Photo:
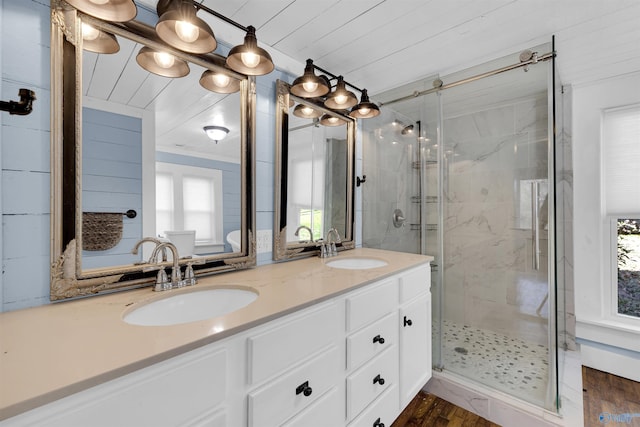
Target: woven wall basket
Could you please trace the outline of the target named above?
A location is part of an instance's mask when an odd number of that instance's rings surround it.
[[[82,237],[82,242],[83,250],[92,251],[101,251],[110,249],[117,245],[122,238],[123,224],[123,213],[99,213],[83,212]]]

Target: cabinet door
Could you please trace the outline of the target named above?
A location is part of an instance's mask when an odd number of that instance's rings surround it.
[[[400,401],[401,407],[405,407],[425,384],[431,376],[432,368],[431,335],[431,309],[430,294],[428,293],[399,308],[400,309]]]

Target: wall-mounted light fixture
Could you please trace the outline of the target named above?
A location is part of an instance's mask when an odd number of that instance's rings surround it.
[[[318,97],[324,106],[333,110],[347,110],[347,114],[354,118],[362,118],[362,119],[375,117],[380,114],[379,107],[370,101],[368,94],[366,89],[361,89],[344,80],[343,76],[337,76],[313,64],[312,59],[307,59],[306,65],[303,75],[295,79],[290,89],[291,93],[302,98],[316,98],[313,102],[318,102]],[[361,93],[361,99],[359,103],[354,93],[348,90],[347,85]],[[331,92],[331,80],[336,80],[335,90]],[[324,122],[329,123],[330,114]],[[323,74],[318,75],[314,74],[316,70]],[[332,125],[339,125],[344,123],[338,123]],[[320,123],[325,124],[322,119]]]
[[[253,25],[246,27],[194,0],[159,0],[156,8],[159,18],[154,30],[161,41],[171,48],[194,54],[205,54],[213,52],[218,47],[213,31],[205,21],[195,15],[198,11],[202,10],[246,32],[244,43],[232,48],[226,58],[226,67],[233,72],[249,76],[266,75],[274,69],[273,60],[267,51],[259,47]],[[137,9],[133,0],[66,0],[69,4],[84,13],[100,20],[115,23],[125,23],[136,17]],[[164,54],[157,48],[155,56],[143,48],[138,55],[138,63],[144,68],[151,72],[168,77],[180,77],[189,74],[181,64],[178,71],[174,70],[172,61],[168,53]],[[114,35],[100,30],[87,28],[87,36],[83,34],[84,48],[100,53],[116,53],[115,46],[119,45]],[[225,85],[222,77],[217,81],[206,81],[215,76],[202,74],[201,83],[207,89],[222,93],[230,93],[239,90],[239,82],[230,77],[231,86]],[[90,37],[107,43],[108,47],[97,46],[91,41]],[[174,63],[181,61],[173,55]]]
[[[294,108],[293,115],[298,117],[310,119],[319,118],[324,114],[322,112],[316,109],[309,105],[305,104],[299,104]]]
[[[96,18],[113,22],[125,22],[134,19],[137,14],[137,8],[133,0],[66,0],[70,5],[83,12]]]
[[[190,71],[188,64],[183,60],[169,53],[153,49],[147,46],[143,46],[140,50],[136,57],[136,60],[140,66],[150,72],[161,76],[174,78],[186,76]]]
[[[212,126],[204,126],[203,130],[204,130],[207,135],[211,140],[215,141],[216,144],[227,136],[230,130],[226,127],[220,126],[210,125]]]
[[[97,53],[111,54],[116,53],[121,49],[115,35],[101,30],[94,27],[89,24],[82,22],[82,29],[83,47],[85,50]]]

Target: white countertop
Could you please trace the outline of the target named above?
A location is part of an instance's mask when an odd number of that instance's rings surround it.
[[[58,303],[0,314],[0,420],[7,418],[215,341],[409,268],[430,262],[433,257],[404,253],[361,248],[339,253],[338,257],[372,257],[385,260],[389,265],[366,270],[350,270],[330,268],[324,263],[338,258],[310,258],[199,278],[197,286],[163,292],[153,292],[150,287],[72,301]],[[177,292],[191,292],[201,288],[231,287],[249,287],[260,294],[253,303],[227,315],[190,323],[167,326],[138,326],[124,323],[122,316],[138,304],[165,297]]]

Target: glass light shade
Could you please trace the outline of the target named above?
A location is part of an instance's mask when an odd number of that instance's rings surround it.
[[[366,89],[363,89],[360,103],[353,107],[349,115],[354,118],[370,118],[378,116],[380,113],[379,107],[375,104],[370,101]]]
[[[347,90],[342,76],[339,76],[336,88],[333,92],[328,95],[325,101],[325,107],[337,110],[347,109],[352,107],[356,105],[358,101],[354,93]]]
[[[226,63],[228,67],[237,72],[247,75],[264,75],[269,73],[274,70],[274,65],[270,55],[267,51],[257,46],[257,39],[255,35],[255,27],[249,26],[243,44],[233,47],[227,56]]]
[[[240,87],[240,81],[221,72],[209,70],[205,70],[202,75],[199,81],[200,85],[206,89],[218,93],[233,93],[239,91]]]
[[[190,71],[188,64],[183,60],[165,52],[159,52],[144,45],[140,50],[136,57],[136,60],[141,67],[150,72],[161,76],[173,78],[186,76]]]
[[[84,23],[82,25],[83,49],[89,51],[104,54],[111,54],[116,53],[120,50],[120,46],[116,38],[113,34],[97,29]]]
[[[209,138],[217,143],[219,141],[225,138],[229,134],[229,129],[225,127],[221,126],[205,126],[203,129]]]
[[[313,62],[311,59],[307,59],[305,70],[303,75],[295,79],[290,90],[294,95],[304,98],[309,98],[323,96],[327,94],[330,90],[330,86],[324,78],[315,75],[314,70]]]
[[[168,44],[176,48],[187,52],[201,54],[212,52],[216,49],[217,43],[213,31],[205,21],[197,17],[195,5],[189,0],[171,0],[158,3],[157,9],[160,16],[158,23],[156,25],[156,32],[161,39]]]
[[[318,118],[322,116],[322,112],[307,105],[303,104],[298,104],[294,109],[293,114],[298,117],[311,119]]]
[[[66,0],[70,5],[84,13],[106,21],[117,22],[125,22],[134,19],[137,13],[137,8],[133,0]]]

